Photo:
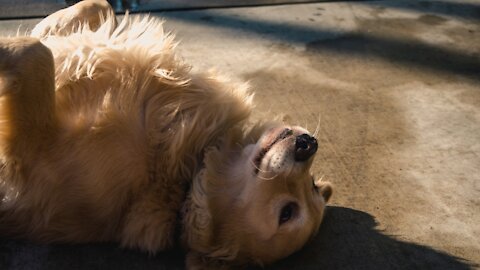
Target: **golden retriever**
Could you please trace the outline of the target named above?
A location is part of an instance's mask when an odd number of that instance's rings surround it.
[[[99,0],[87,0],[47,17],[34,28],[31,37],[0,38],[0,199],[0,231],[5,234],[48,242],[70,242],[117,241],[124,247],[137,248],[154,254],[180,243],[187,251],[186,264],[188,269],[207,269],[269,264],[298,250],[316,233],[322,220],[325,204],[332,192],[331,184],[314,179],[309,171],[317,148],[316,139],[304,128],[272,122],[251,125],[248,120],[252,105],[252,95],[246,85],[235,83],[213,73],[193,73],[188,66],[175,56],[173,36],[163,32],[161,22],[154,18],[126,16],[118,25],[109,3]]]

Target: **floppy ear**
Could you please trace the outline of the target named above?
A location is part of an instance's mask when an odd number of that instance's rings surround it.
[[[225,190],[226,184],[228,184],[228,189],[237,190],[235,183],[224,180],[229,176],[224,174],[226,170],[223,166],[225,165],[225,154],[212,146],[205,155],[204,161],[205,167],[193,179],[190,191],[185,202],[183,210],[183,224],[182,241],[185,248],[189,251],[186,258],[187,269],[233,269],[232,261],[236,260],[239,253],[237,241],[232,240],[230,232],[223,236],[220,231],[223,220],[222,213],[231,209],[225,206],[233,198]]]
[[[331,196],[333,191],[332,184],[329,182],[324,182],[319,180],[317,183],[317,186],[320,193],[324,198],[325,202],[328,202]]]
[[[205,168],[201,172],[196,175],[192,183],[192,186],[190,192],[187,197],[182,210],[183,218],[183,224],[182,241],[186,248],[193,248],[204,251],[207,247],[211,237],[211,217],[209,211],[208,204],[204,184]]]

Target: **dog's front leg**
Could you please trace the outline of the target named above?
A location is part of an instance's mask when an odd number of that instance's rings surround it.
[[[34,153],[48,146],[55,137],[57,126],[55,111],[55,101],[54,63],[51,51],[37,39],[28,37],[17,37],[0,39],[0,129],[0,152],[2,156],[10,161],[19,159],[24,163],[29,162],[24,153]]]
[[[108,19],[113,20],[112,30],[115,28],[116,24],[114,11],[106,0],[84,0],[70,7],[58,11],[48,16],[35,26],[31,33],[32,37],[42,38],[48,35],[67,36],[78,27],[86,24],[90,29],[94,31],[99,28],[102,22],[103,21]]]
[[[173,184],[157,179],[155,183],[151,183],[142,190],[144,191],[137,195],[126,217],[120,240],[123,247],[138,248],[153,254],[154,253],[171,248],[175,244],[176,232],[178,225],[178,214],[185,195],[184,187],[180,183]]]

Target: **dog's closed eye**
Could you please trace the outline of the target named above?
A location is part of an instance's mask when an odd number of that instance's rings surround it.
[[[279,225],[281,225],[287,222],[296,216],[298,211],[298,206],[297,204],[293,202],[289,202],[284,206],[282,208],[279,217]]]

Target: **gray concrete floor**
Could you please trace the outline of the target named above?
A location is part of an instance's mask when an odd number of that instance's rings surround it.
[[[0,19],[17,18],[22,17],[45,16],[58,10],[66,7],[68,5],[62,0],[0,0]]]
[[[165,27],[177,33],[182,57],[199,69],[214,67],[239,80],[249,80],[256,93],[256,118],[271,118],[284,113],[294,122],[314,129],[320,123],[320,149],[314,165],[314,173],[335,184],[335,192],[319,235],[300,252],[274,265],[272,269],[466,269],[479,267],[480,255],[480,1],[366,1],[357,2],[302,4],[279,6],[188,11],[153,14],[166,19]],[[134,251],[122,250],[112,244],[72,245],[44,245],[2,238],[0,242],[0,269],[181,269],[183,265],[181,252],[167,253],[152,257]],[[0,21],[0,35],[14,34],[21,24],[20,33],[33,26],[38,20]]]

